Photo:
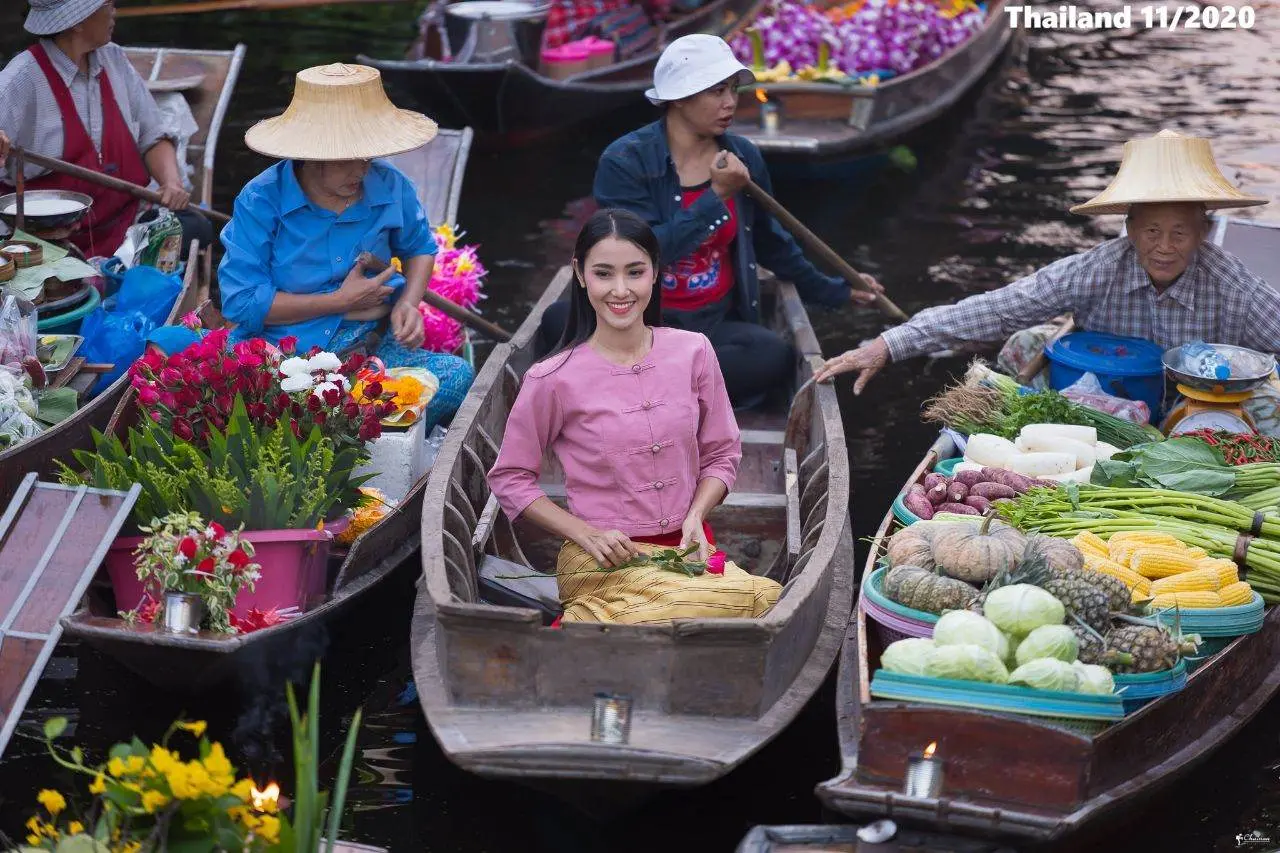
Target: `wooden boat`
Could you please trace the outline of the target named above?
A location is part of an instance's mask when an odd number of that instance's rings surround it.
[[[619,63],[556,81],[519,61],[487,62],[447,62],[422,36],[403,60],[391,60],[359,55],[359,62],[378,68],[392,89],[443,124],[473,126],[482,139],[515,146],[575,127],[625,109],[653,110],[642,95],[652,84],[652,74],[662,47],[681,36],[701,31],[729,37],[745,22],[755,17],[764,0],[709,0],[700,9],[659,25],[657,49]]]
[[[510,523],[485,484],[523,374],[537,359],[534,340],[543,311],[569,288],[571,272],[562,269],[510,343],[496,346],[457,416],[430,477],[422,518],[422,576],[413,620],[411,646],[415,682],[428,724],[446,755],[458,766],[482,776],[519,781],[546,790],[592,812],[615,811],[661,788],[704,785],[730,772],[786,727],[827,676],[852,602],[853,548],[848,511],[848,460],[834,389],[805,382],[820,349],[794,287],[777,282],[767,301],[772,327],[794,341],[803,359],[794,379],[799,389],[789,410],[740,417],[745,452],[735,492],[716,511],[714,525],[726,551],[748,569],[785,583],[778,605],[760,619],[688,619],[664,627],[573,622],[551,629],[552,611],[500,603],[492,590],[483,597],[479,574],[494,559],[523,572],[552,570],[560,542],[524,522]],[[613,746],[589,740],[593,693],[627,693],[633,701],[629,743]],[[562,477],[549,465],[541,487],[551,498],[563,501]]]
[[[116,659],[148,681],[173,692],[201,693],[234,681],[269,660],[294,660],[293,652],[308,645],[315,650],[334,619],[351,610],[363,595],[385,580],[419,548],[415,533],[427,481],[425,476],[416,483],[394,511],[352,543],[336,569],[331,565],[331,592],[327,600],[296,618],[248,634],[226,635],[175,635],[156,630],[150,625],[130,625],[117,618],[112,595],[106,581],[88,603],[64,620],[65,635],[81,639]],[[455,223],[462,178],[472,139],[471,130],[441,130],[436,139],[415,151],[394,158],[395,164],[413,178],[432,222]],[[137,416],[133,389],[129,389],[113,414],[108,429],[121,435]]]
[[[869,686],[882,650],[882,639],[859,604],[849,624],[838,671],[837,708],[842,764],[841,775],[818,785],[817,794],[826,807],[854,818],[886,816],[898,822],[992,838],[1048,841],[1102,828],[1198,765],[1257,714],[1280,689],[1280,608],[1271,608],[1259,633],[1237,638],[1193,671],[1183,690],[1158,698],[1092,737],[1023,715],[1003,715],[954,707],[872,699]],[[946,769],[943,795],[934,799],[902,794],[908,755],[935,741]],[[951,439],[944,435],[932,446],[903,488],[917,481],[939,461],[959,455]],[[890,511],[877,531],[864,572],[871,572],[897,522]]]
[[[856,825],[840,824],[836,825],[804,825],[758,826],[752,828],[738,845],[735,853],[856,853],[879,851],[883,853],[1015,853],[1012,849],[985,841],[908,829],[899,829],[888,842],[861,839],[858,832],[864,828]]]
[[[872,86],[809,82],[764,83],[741,91],[733,131],[751,139],[767,156],[836,159],[871,153],[890,144],[943,114],[980,81],[1008,46],[1013,35],[1005,11],[1005,0],[994,0],[988,6],[985,26],[961,46],[923,67]],[[777,132],[766,131],[761,124],[762,104],[758,91],[780,111]]]
[[[183,90],[199,129],[188,144],[187,156],[194,173],[192,203],[211,206],[217,140],[247,51],[242,44],[230,51],[209,51],[166,48],[125,48],[131,62],[152,85],[182,87],[184,77],[192,86]],[[103,391],[83,404],[73,416],[23,443],[0,453],[0,506],[8,503],[26,473],[35,471],[48,481],[55,473],[55,461],[68,459],[73,449],[92,447],[91,430],[103,430],[129,384],[123,375]],[[202,303],[211,280],[212,256],[206,251],[197,265],[188,267],[184,289],[168,319],[172,320]]]

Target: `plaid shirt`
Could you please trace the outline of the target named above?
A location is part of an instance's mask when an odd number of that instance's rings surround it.
[[[971,296],[953,305],[930,308],[916,314],[909,322],[882,333],[894,362],[946,349],[962,350],[968,345],[1001,342],[1015,332],[1071,312],[1079,329],[1146,339],[1168,348],[1197,340],[1239,346],[1270,353],[1280,353],[1280,293],[1248,270],[1240,260],[1212,243],[1202,243],[1183,275],[1161,294],[1153,287],[1128,237],[1117,237],[1086,252],[1062,259],[1008,286],[987,293]]]

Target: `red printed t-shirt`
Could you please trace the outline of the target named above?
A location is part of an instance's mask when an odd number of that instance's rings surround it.
[[[694,310],[716,303],[727,295],[733,287],[733,272],[730,248],[737,230],[735,201],[731,198],[724,201],[729,214],[727,221],[719,228],[692,253],[666,268],[662,280],[662,300],[664,308],[679,310]],[[710,190],[710,181],[695,188],[682,188],[682,208],[688,208],[705,192]]]

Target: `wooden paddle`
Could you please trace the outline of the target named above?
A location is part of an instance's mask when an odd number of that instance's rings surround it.
[[[770,195],[749,178],[745,189],[747,193],[758,201],[792,233],[835,269],[855,288],[864,292],[873,292],[863,281],[859,273],[847,262]],[[883,294],[876,294],[875,305],[892,318],[904,322],[910,319],[907,314]]]
[[[423,293],[423,301],[450,317],[483,333],[500,342],[508,341],[513,337],[510,333],[488,320],[462,307],[440,294],[428,289]],[[381,272],[386,269],[388,263],[367,252],[361,254],[360,258],[364,261],[366,269],[375,273]]]
[[[340,4],[367,3],[404,2],[404,0],[198,0],[194,2],[149,6],[132,6],[116,7],[116,17],[137,17],[227,11],[269,11]]]
[[[140,199],[157,203],[161,203],[161,194],[142,186],[54,158],[33,153],[14,146],[11,149],[11,156],[19,156],[23,159],[44,168],[72,176],[108,188],[128,193]],[[225,223],[230,221],[230,217],[218,211],[199,207],[192,205],[189,209],[217,221]]]

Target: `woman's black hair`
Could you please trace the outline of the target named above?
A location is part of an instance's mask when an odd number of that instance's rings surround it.
[[[647,222],[635,214],[623,209],[610,208],[599,210],[588,220],[579,233],[574,249],[573,260],[575,278],[571,284],[570,309],[566,325],[560,340],[548,356],[571,350],[589,339],[597,328],[597,315],[579,276],[585,275],[584,265],[590,250],[606,238],[613,237],[633,243],[648,255],[654,270],[655,278],[650,299],[644,311],[643,322],[652,328],[662,324],[660,248],[657,237]]]

